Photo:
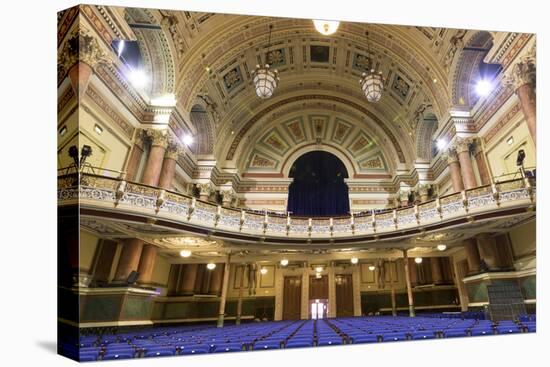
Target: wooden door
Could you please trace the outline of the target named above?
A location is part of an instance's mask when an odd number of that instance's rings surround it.
[[[336,305],[337,317],[343,317],[354,316],[353,303],[353,292],[352,275],[350,274],[335,275],[336,288]]]
[[[309,293],[309,300],[320,299],[328,299],[328,277],[325,275],[318,278],[315,276],[310,276]]]
[[[301,290],[302,286],[301,281],[301,276],[284,276],[283,301],[283,320],[299,320],[301,315]]]

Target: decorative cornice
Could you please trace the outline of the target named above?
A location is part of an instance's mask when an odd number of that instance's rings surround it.
[[[485,144],[488,144],[498,133],[502,131],[507,124],[521,111],[521,104],[518,102],[496,123],[492,127],[483,138]]]

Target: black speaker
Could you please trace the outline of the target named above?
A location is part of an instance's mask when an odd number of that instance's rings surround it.
[[[127,283],[130,285],[135,284],[139,276],[139,272],[135,271],[132,271],[129,275],[127,279]]]

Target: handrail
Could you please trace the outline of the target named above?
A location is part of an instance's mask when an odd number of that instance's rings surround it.
[[[535,207],[535,179],[524,179],[486,185],[430,200],[410,207],[389,209],[381,213],[373,212],[369,215],[352,215],[338,218],[324,217],[311,218],[273,215],[244,209],[230,208],[173,191],[102,175],[84,173],[79,176],[81,181],[66,179],[75,175],[59,176],[58,198],[61,204],[65,201],[76,200],[87,202],[103,202],[102,205],[149,211],[154,215],[164,215],[181,219],[201,227],[216,228],[253,234],[271,234],[276,236],[327,237],[348,236],[356,233],[379,233],[397,230],[402,230],[478,213],[519,204]]]

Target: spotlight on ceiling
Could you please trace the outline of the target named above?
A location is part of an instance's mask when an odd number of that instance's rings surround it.
[[[415,263],[419,264],[422,263],[423,259],[421,257],[417,257],[414,259]]]
[[[280,262],[281,266],[287,266],[289,262],[289,260],[287,259],[282,259]]]
[[[268,270],[266,267],[262,267],[260,270],[260,273],[263,275],[267,274]]]
[[[447,247],[445,244],[439,244],[438,246],[437,244],[437,249],[440,251],[445,251]]]
[[[368,269],[371,271],[373,271],[377,268],[373,265],[369,265]]]
[[[148,77],[147,76],[142,70],[138,69],[133,69],[135,70],[131,70],[128,77],[132,85],[137,88],[143,88],[147,85],[148,81]]]
[[[444,139],[439,139],[436,141],[436,145],[439,150],[444,150],[447,145],[447,141]]]
[[[330,35],[336,32],[339,26],[339,21],[317,20],[313,20],[313,24],[314,24],[316,30],[320,33],[324,35]]]
[[[190,250],[183,250],[181,251],[180,252],[180,256],[186,258],[190,257],[192,253]]]
[[[480,79],[476,84],[475,88],[478,95],[483,97],[489,95],[492,89],[492,85],[491,82],[485,79]]]
[[[323,271],[323,267],[321,266],[317,266],[315,269],[315,270],[317,273],[321,273]]]
[[[358,258],[354,257],[352,257],[350,261],[351,261],[352,264],[357,264],[358,262]]]
[[[206,266],[208,270],[214,270],[216,268],[216,264],[211,262],[212,263],[208,263]]]
[[[186,146],[190,146],[194,141],[193,135],[187,134],[183,136],[183,142]]]

